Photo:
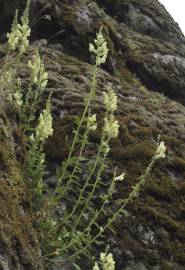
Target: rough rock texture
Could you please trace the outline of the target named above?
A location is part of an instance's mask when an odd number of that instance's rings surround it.
[[[15,108],[6,100],[5,89],[3,89],[2,81],[1,80],[0,97],[0,205],[1,209],[0,214],[0,270],[31,270],[42,269],[41,261],[39,258],[39,249],[36,234],[33,230],[31,216],[28,212],[26,207],[26,203],[28,199],[21,173],[21,164],[18,160],[21,144],[20,145],[21,138],[16,122],[16,115]]]
[[[112,142],[112,149],[110,155],[112,165],[118,164],[120,172],[124,169],[126,173],[126,180],[119,187],[115,196],[119,198],[127,195],[139,175],[143,172],[154,152],[158,134],[160,133],[167,146],[168,152],[167,158],[157,163],[140,196],[127,209],[129,214],[127,218],[121,217],[115,225],[116,235],[107,234],[106,243],[110,243],[116,262],[116,269],[137,270],[183,270],[185,266],[185,107],[185,78],[184,74],[185,58],[185,39],[178,26],[160,3],[155,0],[109,0],[103,1],[71,0],[44,1],[47,6],[40,15],[40,19],[33,29],[33,38],[37,39],[41,37],[49,40],[46,49],[43,40],[36,42],[45,57],[45,62],[50,78],[47,91],[53,91],[52,102],[53,112],[55,116],[55,130],[53,138],[48,142],[46,149],[50,166],[64,159],[68,150],[66,139],[66,135],[70,135],[69,120],[69,115],[77,114],[82,109],[82,95],[88,91],[89,79],[93,60],[88,51],[88,43],[92,41],[100,26],[104,25],[104,33],[107,39],[110,50],[108,60],[99,73],[98,82],[97,97],[94,107],[95,111],[101,112],[102,106],[101,93],[107,83],[111,82],[119,98],[119,108],[117,117],[120,121],[120,127],[119,138]],[[8,1],[2,1],[2,23],[7,21],[8,9],[7,5]],[[37,11],[42,8],[43,1],[34,0],[32,8]],[[92,136],[91,140],[97,142],[99,136],[98,132]],[[6,262],[9,255],[3,246],[3,251],[6,259],[1,260]],[[19,7],[23,1],[10,1]],[[51,174],[47,184],[53,185],[53,179]],[[15,267],[9,269],[20,269]]]
[[[118,117],[121,124],[119,137],[116,141],[112,142],[112,149],[110,157],[114,164],[119,164],[120,171],[124,168],[127,173],[126,181],[119,187],[119,191],[116,196],[118,198],[126,197],[133,184],[137,181],[137,177],[143,172],[154,152],[155,148],[155,142],[159,133],[160,133],[168,148],[168,155],[167,159],[157,163],[141,195],[129,208],[129,219],[121,218],[115,226],[117,232],[116,236],[108,234],[106,243],[110,243],[115,256],[117,260],[117,269],[165,269],[169,264],[169,269],[175,269],[175,264],[179,269],[183,269],[184,263],[184,239],[185,235],[184,224],[184,200],[185,184],[184,180],[185,172],[184,152],[185,148],[184,142],[185,136],[185,110],[183,106],[160,95],[149,91],[137,80],[127,81],[127,78],[116,78],[104,71],[101,71],[99,77],[99,84],[97,94],[97,99],[94,110],[100,112],[102,107],[101,102],[101,92],[105,83],[112,82],[119,98],[119,108]],[[70,136],[71,129],[67,127],[69,123],[68,113],[72,114],[76,114],[81,107],[81,96],[87,92],[89,72],[91,67],[87,64],[56,50],[53,45],[51,49],[47,49],[46,56],[46,63],[50,62],[47,67],[51,69],[48,91],[53,91],[54,93],[52,100],[53,108],[56,118],[54,135],[49,142],[47,146],[48,159],[53,165],[64,158],[68,150],[64,143],[66,135]],[[97,142],[100,134],[94,134],[92,141]],[[48,178],[49,185],[53,186],[53,178]],[[125,69],[128,78],[129,71]]]

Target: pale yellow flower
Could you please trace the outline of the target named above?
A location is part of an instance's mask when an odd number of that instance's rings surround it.
[[[13,96],[14,99],[18,107],[21,107],[23,103],[22,96],[23,96],[21,92],[18,91],[14,93]]]
[[[94,45],[90,43],[89,46],[89,51],[94,53],[96,57],[96,65],[99,66],[104,63],[105,63],[107,57],[108,51],[109,51],[107,47],[107,43],[104,37],[103,38],[102,29],[101,27],[99,33],[97,33],[96,38],[94,41],[95,45]]]
[[[108,118],[104,118],[104,131],[107,136],[109,139],[114,138],[116,138],[118,136],[119,124],[117,120],[116,121],[112,115]]]
[[[103,92],[104,100],[104,104],[106,108],[107,111],[113,113],[117,108],[117,96],[114,91],[109,85],[107,88],[107,92]]]
[[[51,137],[53,133],[52,122],[52,116],[50,110],[50,102],[40,115],[39,119],[39,123],[36,129],[36,137],[39,141],[43,141],[47,139],[50,135]]]
[[[48,74],[45,70],[44,64],[43,64],[40,56],[38,51],[37,50],[34,56],[33,54],[32,61],[30,59],[28,62],[28,68],[30,69],[31,73],[31,83],[37,85],[38,89],[39,87],[42,92],[45,88],[46,88],[48,80]]]
[[[156,159],[165,158],[166,147],[163,141],[161,142],[160,143],[156,151],[155,158]]]
[[[20,54],[22,54],[26,51],[29,46],[29,39],[31,31],[30,27],[29,26],[29,18],[28,12],[29,14],[29,9],[30,1],[27,1],[26,9],[25,10],[21,18],[21,23],[18,24],[18,11],[16,10],[12,26],[11,31],[10,33],[7,33],[8,42],[8,46],[11,51],[13,51],[17,49],[18,47]]]
[[[87,127],[88,131],[95,131],[97,127],[96,118],[96,114],[92,114],[94,115],[89,116],[87,120]]]
[[[100,270],[99,266],[98,266],[97,262],[96,262],[93,268],[93,270]]]
[[[101,260],[103,270],[114,270],[115,268],[115,261],[114,261],[112,253],[107,254],[105,253],[101,253],[100,256],[100,262]]]
[[[124,172],[120,175],[115,177],[114,179],[117,181],[123,181],[125,176],[125,172]]]

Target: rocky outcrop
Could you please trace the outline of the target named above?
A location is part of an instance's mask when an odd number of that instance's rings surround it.
[[[176,269],[183,269],[184,264],[183,245],[185,235],[184,226],[184,204],[183,199],[185,188],[184,178],[185,174],[184,150],[185,130],[185,110],[183,106],[159,94],[149,91],[137,80],[132,78],[131,73],[125,68],[125,77],[113,76],[102,70],[99,75],[99,82],[94,110],[100,113],[102,109],[102,100],[101,93],[106,83],[111,82],[119,97],[119,105],[118,118],[120,122],[120,134],[118,139],[112,143],[112,149],[110,155],[113,164],[118,164],[121,172],[123,168],[126,172],[126,181],[118,187],[115,198],[121,198],[126,197],[139,176],[144,170],[155,151],[155,143],[160,133],[167,146],[168,152],[167,159],[158,163],[152,173],[140,196],[128,209],[129,217],[121,217],[115,226],[117,235],[107,234],[106,244],[110,244],[116,258],[118,269],[166,269]],[[50,75],[50,80],[48,91],[53,91],[52,104],[56,119],[54,136],[49,141],[46,149],[51,168],[64,158],[68,150],[66,139],[71,133],[69,114],[76,114],[82,107],[82,96],[87,92],[89,79],[90,65],[62,53],[54,45],[46,50],[46,63],[49,63]],[[51,171],[46,181],[52,188],[55,181]],[[98,140],[99,134],[95,133],[91,139],[95,144]],[[170,261],[173,256],[173,262]]]
[[[184,43],[185,39],[178,26],[160,3],[153,0],[119,0],[115,1],[62,0],[46,1],[43,7],[43,1],[33,1],[34,14],[40,13],[38,23],[33,26],[33,39],[45,38],[48,42],[45,48],[45,41],[40,40],[33,44],[33,48],[37,44],[45,58],[46,68],[49,72],[48,92],[53,92],[52,99],[52,106],[55,120],[54,127],[54,136],[48,142],[46,148],[48,164],[48,178],[45,182],[50,186],[55,185],[55,180],[52,174],[52,168],[64,159],[67,154],[68,148],[65,136],[70,135],[71,129],[69,119],[71,115],[78,114],[82,107],[82,97],[88,90],[89,80],[93,60],[88,51],[88,44],[93,40],[98,29],[102,24],[110,50],[108,60],[99,72],[98,79],[97,97],[94,104],[94,111],[99,112],[103,111],[101,93],[107,83],[111,82],[119,97],[119,107],[117,115],[120,122],[119,138],[112,142],[112,149],[110,153],[111,166],[117,164],[121,172],[126,170],[126,180],[119,185],[115,194],[115,198],[121,198],[126,197],[139,176],[146,167],[155,150],[155,143],[159,133],[167,146],[168,151],[167,158],[157,163],[139,197],[127,208],[128,217],[121,216],[114,227],[117,235],[107,232],[105,244],[109,244],[116,260],[117,269],[157,270],[170,269],[184,270],[185,260],[185,223],[184,219],[185,211],[185,108],[185,78],[184,74],[185,48]],[[10,213],[16,213],[16,219],[21,220],[19,203],[13,203]],[[3,246],[0,256],[6,256],[1,261],[9,260],[9,251]],[[3,9],[2,20],[6,21],[7,7],[6,1],[2,1]],[[98,132],[92,135],[91,142],[97,142],[100,136]],[[22,231],[27,240],[28,232]],[[32,249],[27,243],[27,251]],[[17,6],[20,7],[21,1],[17,1]],[[1,171],[6,172],[4,164]],[[27,260],[32,262],[33,255]],[[14,151],[12,155],[14,160],[16,156]],[[14,201],[12,197],[5,200]],[[21,194],[20,201],[25,196]],[[14,229],[13,236],[17,235]],[[13,138],[12,132],[9,138]],[[27,223],[30,218],[26,217]],[[9,269],[20,269],[15,267]]]
[[[65,29],[65,34],[61,35],[61,44],[67,38],[67,43],[64,45],[68,51],[70,50],[77,52],[81,46],[80,42],[84,42],[84,35],[86,40],[83,49],[88,47],[88,43],[92,38],[92,34],[99,29],[100,25],[104,25],[110,45],[111,51],[109,55],[109,68],[118,69],[121,64],[119,60],[124,61],[127,67],[138,76],[139,79],[150,89],[165,93],[166,95],[183,103],[184,97],[184,66],[185,56],[184,51],[185,47],[184,45],[185,39],[178,26],[173,20],[161,4],[157,1],[136,1],[132,0],[122,1],[93,1],[83,1],[56,1],[53,7],[51,7],[51,14],[54,24],[60,29]],[[69,30],[71,34],[69,39],[68,37]],[[77,56],[80,57],[80,51]],[[79,40],[79,36],[83,37]],[[84,58],[85,53],[82,52]]]
[[[111,51],[109,55],[109,63],[106,67],[111,71],[118,68],[124,62],[130,71],[134,72],[141,81],[150,89],[161,92],[170,97],[184,104],[185,95],[184,88],[185,44],[184,46],[185,39],[180,29],[159,1],[146,0],[108,1],[70,0],[58,1],[60,0],[48,1],[42,1],[36,0],[31,2],[31,20],[33,27],[33,33],[36,38],[43,36],[48,39],[50,43],[61,43],[65,52],[86,61],[90,61],[87,50],[89,41],[92,41],[93,35],[99,29],[100,25],[104,25],[105,30]],[[2,1],[1,16],[0,25],[4,26],[2,30],[8,30],[7,23],[12,20],[15,7],[22,9],[24,5],[21,1],[15,0],[13,1]]]

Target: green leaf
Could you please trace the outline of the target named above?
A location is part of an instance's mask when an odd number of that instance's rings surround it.
[[[74,268],[75,266],[75,270],[81,270],[80,266],[74,263],[73,264]]]
[[[110,226],[109,227],[110,231],[115,235],[117,235],[116,231]]]

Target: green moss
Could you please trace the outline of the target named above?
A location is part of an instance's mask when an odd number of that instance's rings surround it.
[[[71,142],[71,136],[74,126],[73,122],[72,121],[72,117],[65,117],[61,120],[62,119],[59,119],[55,121],[53,126],[54,130],[53,136],[50,138],[46,144],[45,149],[46,154],[48,159],[51,160],[60,161],[64,159],[67,155],[69,151],[69,147]]]
[[[139,143],[125,147],[120,148],[119,146],[118,148],[114,147],[111,151],[111,153],[114,159],[122,161],[129,160],[136,161],[139,157],[141,161],[142,161],[151,159],[154,153],[154,151],[152,145],[145,142],[141,143]]]
[[[174,270],[174,264],[168,261],[164,261],[166,262],[162,262],[161,267],[164,267],[161,269],[170,270]]]
[[[4,250],[7,254],[11,255],[11,249],[13,249],[13,238],[19,246],[20,252],[24,252],[26,260],[30,262],[30,264],[32,260],[32,265],[37,264],[38,256],[38,246],[35,245],[36,241],[36,234],[35,236],[35,240],[33,240],[33,245],[34,249],[30,246],[31,244],[29,237],[34,236],[34,232],[32,228],[32,220],[28,213],[24,212],[21,215],[21,204],[27,200],[26,195],[25,188],[23,183],[20,169],[16,160],[15,159],[15,153],[12,151],[10,142],[5,140],[3,141],[1,137],[0,152],[1,160],[1,164],[3,167],[3,175],[0,175],[0,203],[1,207],[0,220],[0,229],[1,233],[0,238],[1,243],[4,243]]]
[[[170,163],[170,165],[176,169],[178,172],[178,170],[184,172],[185,170],[185,160],[183,158],[176,156],[174,157],[172,157],[172,159]]]
[[[165,249],[177,259],[181,264],[185,261],[183,242],[185,238],[185,224],[183,220],[183,214],[185,210],[183,199],[183,194],[185,194],[185,187],[184,182],[174,182],[167,173],[169,164],[167,160],[159,160],[155,165],[142,190],[140,195],[128,208],[136,218],[138,223],[150,224],[152,226],[162,226],[169,232],[171,241],[172,239],[176,239],[173,245],[174,250],[170,249],[168,243],[162,242],[161,246],[159,250]],[[112,142],[112,149],[110,155],[113,162],[126,172],[126,177],[123,185],[119,184],[119,197],[123,198],[128,196],[128,193],[132,186],[136,183],[138,178],[144,171],[150,160],[154,154],[156,147],[154,140],[156,141],[159,131],[150,129],[152,128],[146,125],[142,118],[130,113],[129,117],[122,118],[120,121],[121,125],[119,138]],[[162,140],[166,142],[168,151],[173,150],[177,150],[181,145],[180,141],[173,137],[162,136]],[[184,174],[184,161],[182,157],[177,157],[175,154],[172,163],[174,168]],[[134,128],[130,127],[129,125],[131,118],[135,123]]]
[[[0,218],[0,239],[2,252],[7,255],[6,256],[10,262],[22,257],[20,254],[24,254],[25,261],[29,267],[36,267],[40,264],[38,243],[36,240],[36,234],[33,229],[32,224],[32,218],[28,210],[23,206],[28,205],[28,198],[21,171],[21,166],[17,160],[15,146],[15,139],[18,139],[19,135],[15,130],[15,126],[13,125],[15,117],[15,112],[9,103],[5,101],[2,96],[3,94],[0,89],[0,98],[2,102],[0,106],[0,203],[1,207]],[[15,267],[22,262],[16,263],[15,261]]]
[[[129,207],[130,212],[135,216],[136,222],[147,225],[156,226],[160,225],[165,227],[170,234],[171,239],[167,242],[162,241],[160,252],[163,248],[171,254],[170,245],[173,237],[178,240],[174,244],[180,254],[180,242],[182,242],[185,236],[183,216],[184,207],[182,197],[185,193],[185,184],[173,182],[168,173],[169,169],[173,169],[181,175],[183,180],[185,162],[179,151],[182,141],[172,136],[162,136],[162,140],[164,140],[169,153],[173,152],[173,158],[171,162],[165,159],[157,162],[140,195]],[[129,104],[126,110],[119,110],[124,114],[119,116],[120,123],[119,138],[111,141],[110,163],[110,169],[118,164],[120,172],[126,170],[126,177],[124,182],[118,184],[118,194],[115,195],[121,198],[127,197],[129,192],[134,184],[138,182],[138,177],[142,174],[155,152],[157,137],[161,130],[157,130],[151,127],[152,123],[146,123],[149,119],[139,115],[135,107]],[[98,89],[98,93],[101,93],[103,84],[112,80],[116,85],[123,86],[123,90],[128,96],[138,89],[143,95],[137,97],[146,99],[146,103],[141,99],[144,110],[148,111],[152,101],[148,102],[149,95],[148,90],[135,80],[134,75],[125,67],[123,62],[127,59],[131,59],[135,63],[141,64],[145,62],[149,64],[150,59],[143,57],[149,53],[156,52],[156,48],[162,53],[166,53],[175,52],[175,48],[167,47],[166,43],[156,45],[156,41],[143,35],[143,40],[132,32],[125,28],[128,35],[123,36],[123,45],[118,42],[116,25],[113,20],[108,20],[107,15],[102,22],[98,21],[94,26],[97,31],[101,22],[104,26],[104,32],[105,36],[108,41],[110,50],[110,59],[118,51],[117,49],[125,45],[123,53],[126,57],[120,57],[117,61],[119,68],[115,69],[114,78],[100,71]],[[90,65],[81,62],[75,58],[62,53],[57,55],[53,52],[54,65],[58,58],[61,69],[56,65],[60,72],[51,72],[51,84],[52,88],[56,87],[55,98],[59,102],[53,105],[58,115],[61,109],[66,108],[67,113],[75,114],[79,115],[79,111],[82,107],[82,95],[88,91],[89,80],[91,73]],[[65,117],[61,119],[54,120],[54,133],[53,137],[49,139],[45,147],[48,160],[54,162],[63,160],[67,156],[72,138],[72,131],[74,127],[74,122],[72,117]],[[98,143],[101,136],[101,127],[97,131],[90,136],[91,142]],[[73,15],[67,16],[67,11],[64,19],[69,27],[74,23],[75,19]],[[92,37],[94,28],[91,33],[83,38],[86,45]],[[109,1],[109,3],[119,6],[123,4],[123,1]],[[75,11],[68,7],[69,13]],[[134,40],[133,45],[128,39]],[[141,1],[147,5],[148,1]],[[78,97],[74,96],[78,90]],[[147,9],[143,4],[142,9]],[[139,5],[140,1],[134,1]],[[117,88],[121,97],[121,91]],[[100,119],[100,127],[103,125]],[[125,220],[121,220],[123,225]],[[138,53],[142,50],[142,54]],[[100,110],[98,107],[98,115]],[[175,256],[178,256],[176,251]],[[121,99],[121,106],[123,106]]]

